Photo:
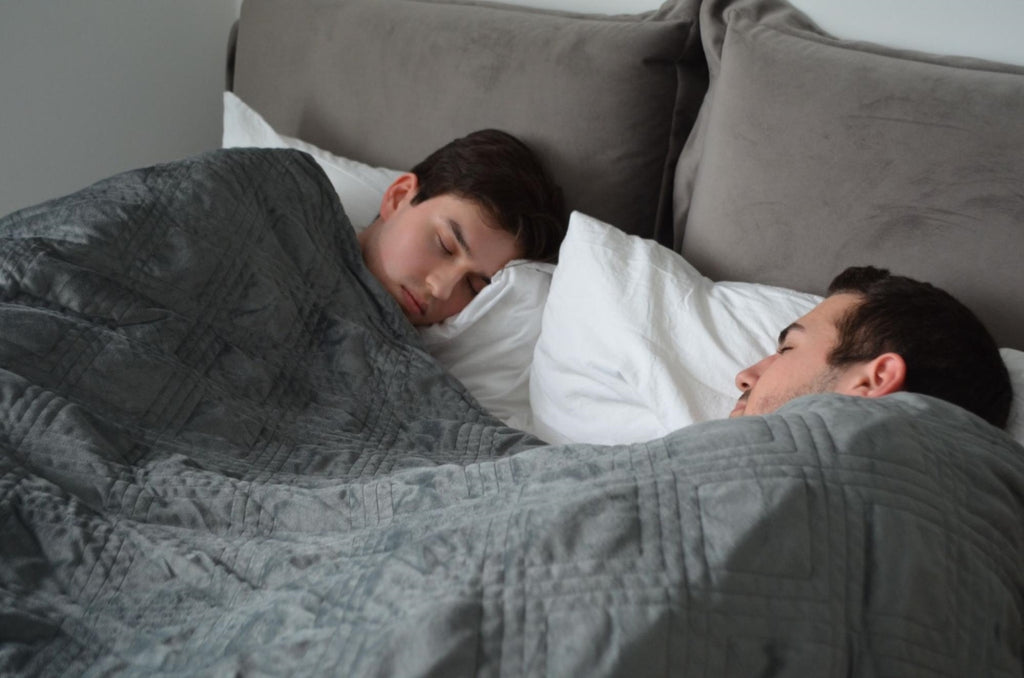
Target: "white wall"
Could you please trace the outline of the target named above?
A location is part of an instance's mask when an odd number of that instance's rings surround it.
[[[663,0],[499,0],[504,3],[564,11],[603,13],[611,14],[628,13],[639,13],[660,7]]]
[[[855,0],[789,0],[791,4],[803,11],[824,30],[838,37],[868,41],[899,48],[985,59],[1024,66],[1024,0]]]
[[[221,105],[228,34],[241,0],[0,0],[0,214],[75,190],[121,170],[171,160],[220,145]]]
[[[870,41],[892,47],[979,58],[1024,66],[1024,0],[788,0],[791,4],[803,11],[824,30],[842,38]],[[514,4],[570,11],[620,13],[636,13],[658,8],[663,0],[501,0]]]

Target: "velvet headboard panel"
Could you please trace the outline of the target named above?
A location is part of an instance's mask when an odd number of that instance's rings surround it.
[[[996,63],[894,50],[875,45],[839,40],[825,34],[801,13],[780,0],[708,0],[701,9],[702,36],[711,75],[710,91],[696,128],[678,164],[675,188],[676,246],[700,270],[713,278],[762,282],[820,294],[834,275],[847,266],[870,264],[937,284],[961,299],[983,319],[1001,345],[1024,349],[1024,138],[1024,69]]]
[[[235,93],[259,112],[281,133],[301,138],[333,152],[369,164],[405,170],[451,139],[485,127],[496,127],[518,135],[537,150],[564,189],[567,207],[595,215],[629,232],[672,242],[671,189],[675,164],[706,91],[706,71],[695,24],[700,0],[669,0],[660,10],[634,15],[582,15],[487,3],[421,0],[245,0],[239,21],[233,85]]]

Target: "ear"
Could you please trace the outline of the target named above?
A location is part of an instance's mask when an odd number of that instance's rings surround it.
[[[851,369],[845,391],[849,394],[872,398],[876,398],[902,390],[904,386],[906,377],[906,364],[903,357],[896,353],[890,352],[882,354],[875,358]]]
[[[391,183],[386,190],[382,199],[379,215],[381,219],[389,219],[404,201],[411,201],[418,191],[418,177],[413,173],[403,173]]]

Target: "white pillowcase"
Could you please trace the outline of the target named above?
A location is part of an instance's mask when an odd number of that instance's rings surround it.
[[[485,408],[511,427],[532,431],[529,383],[534,348],[540,334],[542,314],[555,266],[539,262],[513,261],[493,277],[491,284],[485,287],[462,312],[437,325],[421,328],[420,333],[429,351],[461,381]]]
[[[533,262],[513,261],[492,278],[492,282],[460,313],[440,324],[419,330],[430,353],[469,389],[471,394],[494,415],[511,426],[530,430],[531,417],[528,382],[533,351],[540,332],[542,310],[555,266]],[[367,165],[331,153],[301,140],[279,134],[253,109],[231,92],[224,92],[223,147],[253,147],[292,148],[309,153],[325,171],[357,231],[362,230],[376,218],[383,195],[389,185],[402,172]]]
[[[651,241],[631,236],[586,215],[574,212],[555,270],[531,369],[530,391],[535,433],[550,442],[626,443],[654,439],[693,422],[727,417],[740,393],[733,382],[737,372],[774,351],[779,331],[818,303],[821,297],[767,285],[709,281],[678,254]],[[1009,371],[1015,395],[1007,428],[1011,436],[1024,445],[1024,352],[1003,347],[1001,353]]]
[[[402,172],[390,169],[371,166],[333,154],[305,141],[279,134],[265,121],[263,117],[233,93],[225,90],[223,97],[224,106],[222,147],[248,147],[290,148],[308,152],[322,168],[338,194],[345,211],[357,232],[367,227],[377,216],[383,195],[388,187]]]
[[[776,287],[745,283],[712,283],[676,253],[652,241],[633,236],[578,212],[571,214],[568,235],[562,244],[531,369],[530,396],[536,434],[551,442],[629,443],[656,438],[694,422],[727,417],[740,393],[733,382],[737,372],[775,350],[779,331],[816,305],[821,298]]]

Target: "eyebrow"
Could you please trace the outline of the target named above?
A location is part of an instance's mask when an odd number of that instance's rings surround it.
[[[792,323],[781,331],[778,338],[778,345],[780,346],[784,343],[786,338],[790,332],[794,330],[801,331],[806,331],[806,327],[797,322]]]
[[[467,256],[472,257],[472,252],[470,246],[465,238],[460,224],[453,219],[449,218],[447,221],[448,225],[457,241],[464,250]],[[492,282],[489,276],[478,274],[480,278],[488,285]]]

